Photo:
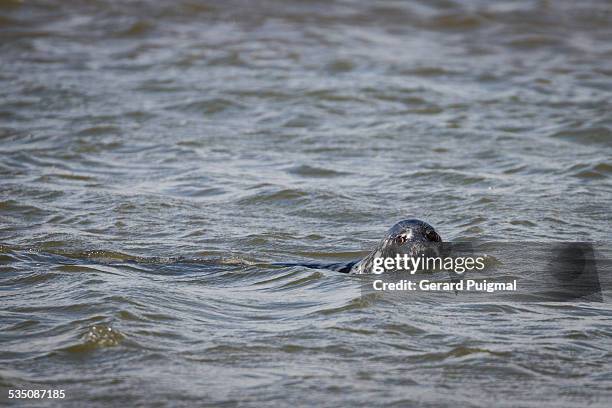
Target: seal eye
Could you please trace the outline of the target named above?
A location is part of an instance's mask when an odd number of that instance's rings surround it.
[[[426,238],[430,241],[437,242],[441,242],[441,238],[440,237],[434,230],[428,229],[425,233]]]
[[[395,240],[398,245],[401,245],[407,241],[407,240],[406,236],[402,235],[401,235],[397,237],[396,238]]]

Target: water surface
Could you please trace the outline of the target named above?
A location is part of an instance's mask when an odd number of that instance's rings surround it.
[[[347,261],[363,255],[395,221],[412,215],[434,224],[445,240],[548,241],[610,241],[612,184],[612,7],[608,1],[418,1],[414,2],[322,1],[15,1],[1,0],[0,7],[0,387],[5,400],[7,388],[65,388],[67,399],[43,404],[64,406],[145,405],[277,406],[288,405],[575,406],[608,406],[612,395],[612,307],[604,303],[528,304],[452,304],[427,300],[395,302],[361,295],[358,279],[323,270],[272,267],[269,263],[306,260]]]

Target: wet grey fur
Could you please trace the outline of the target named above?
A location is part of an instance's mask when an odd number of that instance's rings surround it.
[[[394,258],[398,254],[402,255],[406,254],[410,257],[415,257],[424,252],[431,247],[431,242],[441,242],[441,239],[433,227],[427,223],[416,219],[409,219],[397,223],[389,229],[386,235],[370,253],[360,261],[352,265],[349,273],[358,274],[371,273],[374,259],[380,257],[385,258],[390,257]]]

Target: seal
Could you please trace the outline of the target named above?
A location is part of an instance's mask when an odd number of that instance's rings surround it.
[[[375,258],[380,258],[393,257],[406,254],[410,257],[415,257],[428,251],[432,248],[432,244],[442,242],[441,237],[431,225],[423,221],[416,219],[408,219],[396,223],[387,232],[385,236],[367,256],[360,260],[353,261],[348,263],[340,263],[322,264],[318,263],[290,264],[274,264],[282,266],[302,266],[317,269],[329,269],[343,273],[358,274],[364,274],[371,273]]]

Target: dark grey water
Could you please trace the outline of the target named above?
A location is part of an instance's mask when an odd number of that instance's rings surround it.
[[[556,304],[399,302],[361,296],[358,279],[328,271],[273,267],[266,263],[309,260],[342,261],[362,256],[394,222],[410,214],[434,224],[445,240],[610,241],[612,184],[612,5],[606,1],[419,1],[413,2],[321,1],[0,1],[0,384],[2,404],[9,389],[64,388],[66,399],[12,403],[72,406],[145,405],[284,406],[288,405],[503,406],[609,406],[612,395],[612,306],[605,302]]]

